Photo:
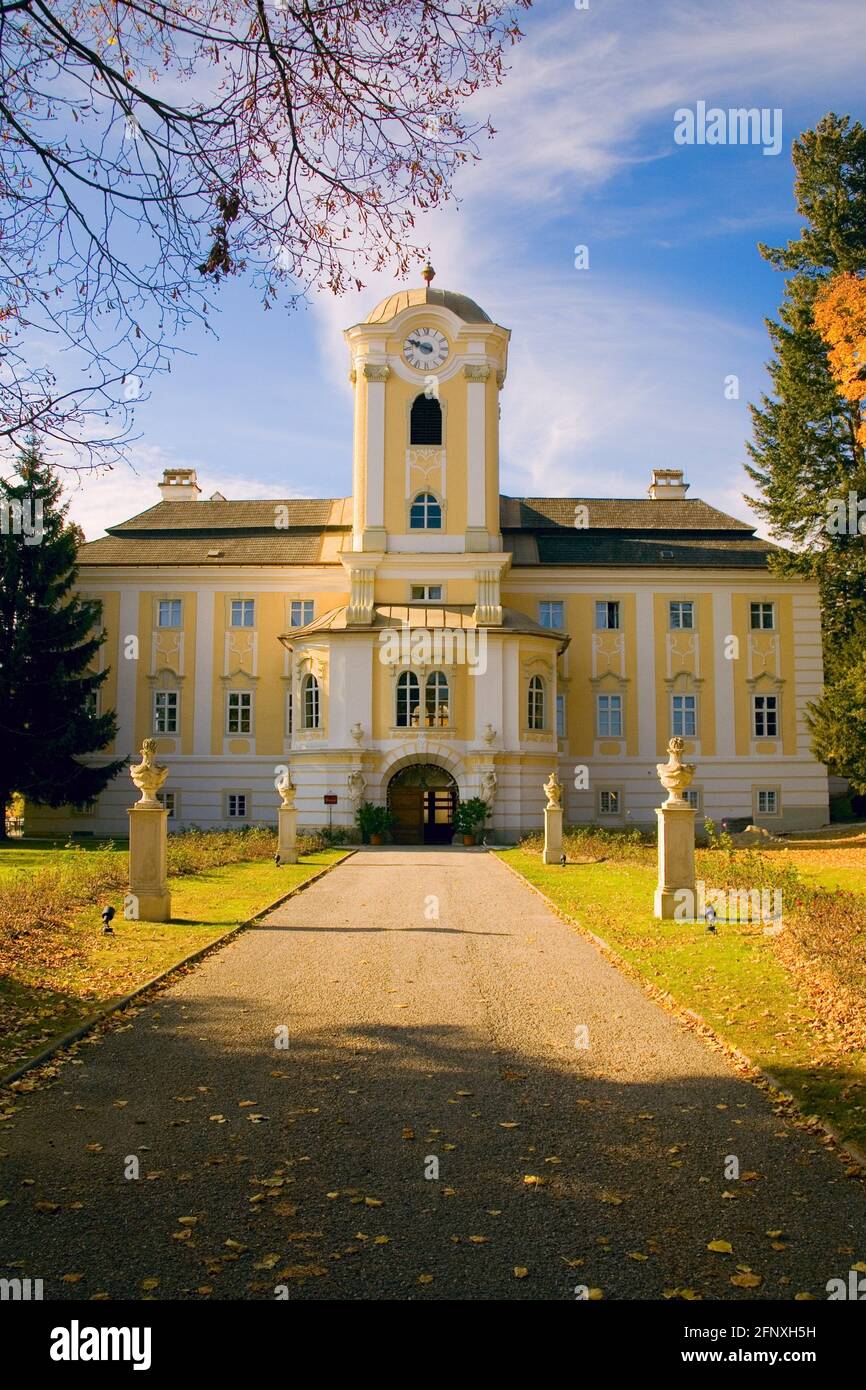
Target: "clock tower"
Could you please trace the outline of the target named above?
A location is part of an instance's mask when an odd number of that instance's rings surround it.
[[[509,331],[495,324],[479,305],[465,295],[431,287],[434,270],[428,264],[423,271],[424,288],[398,291],[379,303],[366,320],[345,331],[351,355],[351,377],[354,387],[353,550],[357,552],[441,554],[499,552],[499,393],[506,376]]]

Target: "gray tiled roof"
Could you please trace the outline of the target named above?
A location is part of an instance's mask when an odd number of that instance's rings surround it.
[[[143,513],[109,528],[109,533],[194,531],[253,530],[274,531],[277,517],[288,522],[288,529],[302,528],[351,527],[351,499],[276,499],[232,501],[161,501]]]
[[[765,567],[767,556],[774,547],[753,537],[684,536],[675,532],[649,537],[637,537],[607,533],[594,535],[590,532],[574,530],[568,532],[548,534],[506,533],[504,539],[505,548],[513,553],[513,565],[549,565],[592,566],[597,565],[679,567]]]
[[[502,529],[531,530],[557,528],[574,529],[576,509],[579,505],[587,507],[589,529],[639,530],[656,531],[660,530],[737,531],[752,534],[754,529],[751,525],[719,511],[697,498],[672,499],[560,498],[516,498],[501,496],[500,501],[500,524]]]
[[[475,618],[475,606],[471,604],[394,604],[390,605],[374,604],[372,621],[368,624],[355,626],[384,630],[405,625],[412,628],[472,630],[479,626]],[[565,644],[569,640],[566,633],[543,625],[518,610],[502,606],[502,627],[510,631],[555,638]],[[281,640],[290,642],[299,637],[325,631],[342,631],[349,627],[347,606],[340,606],[330,610],[308,624],[289,630]]]
[[[323,535],[319,531],[298,534],[271,530],[268,535],[219,536],[212,533],[171,536],[127,535],[109,535],[83,545],[78,553],[81,565],[131,566],[150,565],[303,565],[319,563]],[[219,551],[217,555],[208,555],[212,551]]]
[[[514,565],[588,567],[598,565],[761,568],[774,546],[755,537],[753,527],[696,499],[500,498],[500,514],[504,547],[513,554]],[[107,536],[81,546],[79,557],[81,565],[282,565],[339,564],[339,553],[350,544],[353,499],[293,499],[216,501],[162,501],[135,517],[110,528]],[[574,527],[576,506],[587,506],[589,527]]]

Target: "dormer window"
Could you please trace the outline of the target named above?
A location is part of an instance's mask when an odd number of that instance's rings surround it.
[[[422,393],[413,402],[410,419],[410,445],[433,446],[442,446],[442,412],[440,403],[436,398]]]
[[[410,511],[410,530],[442,529],[442,516],[441,505],[434,495],[430,493],[420,493],[413,500]]]

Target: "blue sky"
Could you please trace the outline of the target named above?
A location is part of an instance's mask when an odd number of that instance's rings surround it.
[[[790,150],[793,139],[831,109],[865,121],[866,9],[861,0],[779,0],[773,5],[744,0],[593,0],[581,11],[569,0],[540,0],[521,22],[526,35],[503,86],[477,98],[478,115],[490,113],[498,135],[456,185],[461,203],[429,216],[420,226],[441,286],[467,292],[512,333],[509,376],[502,397],[502,491],[519,495],[643,496],[653,467],[682,467],[694,494],[738,515],[749,515],[743,499],[749,407],[765,385],[768,342],[763,320],[778,308],[783,278],[760,258],[755,243],[777,244],[798,234]],[[139,405],[130,467],[83,479],[71,492],[72,510],[90,537],[157,501],[156,482],[166,466],[195,466],[206,497],[217,488],[227,496],[345,496],[351,489],[351,399],[343,328],[359,320],[397,282],[377,274],[359,296],[316,296],[305,309],[264,312],[244,282],[228,282],[221,294],[216,338],[196,329],[187,333],[170,375],[149,383],[149,399]],[[759,146],[680,146],[674,143],[674,111],[702,100],[709,106],[782,108],[782,153],[767,157]],[[589,247],[589,270],[574,269],[576,245]],[[725,378],[739,377],[739,400],[725,399]]]

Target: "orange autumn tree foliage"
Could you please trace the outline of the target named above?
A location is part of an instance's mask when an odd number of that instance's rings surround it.
[[[866,448],[866,279],[851,273],[844,273],[832,277],[816,297],[813,311],[814,323],[828,347],[829,364],[841,395],[847,399],[861,403],[861,420],[857,432],[858,442]]]

